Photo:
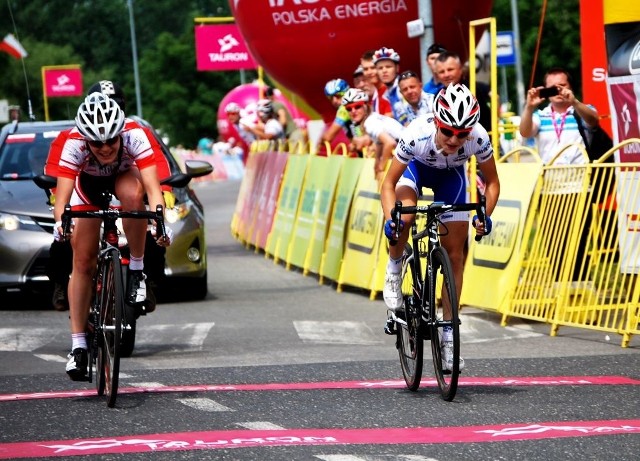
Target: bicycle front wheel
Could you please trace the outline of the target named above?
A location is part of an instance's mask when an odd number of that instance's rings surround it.
[[[107,406],[114,407],[117,396],[120,360],[120,349],[122,333],[123,312],[125,308],[122,269],[118,252],[114,250],[104,256],[106,265],[103,279],[101,308],[100,313],[100,326],[101,344],[98,353],[98,370],[104,373],[105,381],[105,389],[107,397]]]
[[[419,295],[419,288],[415,286],[416,281],[414,280],[411,263],[412,255],[403,263],[402,282],[402,286],[404,306],[404,313],[405,323],[398,322],[396,327],[397,335],[396,345],[398,350],[401,367],[407,387],[412,391],[417,391],[421,382],[423,362],[423,340],[420,334],[420,325],[422,321],[422,310],[420,306]]]
[[[430,290],[429,303],[432,358],[437,381],[443,400],[452,401],[456,394],[460,369],[460,341],[458,305],[458,301],[455,281],[451,264],[448,254],[443,247],[436,247],[431,254],[431,261],[432,271],[429,275]],[[447,296],[450,306],[450,320],[444,320],[444,312],[442,307],[438,307],[436,300],[436,283],[439,279],[441,283],[443,296]],[[451,343],[452,361],[447,363],[443,362],[442,343],[443,331],[446,326],[451,328]],[[443,298],[443,303],[447,302]]]

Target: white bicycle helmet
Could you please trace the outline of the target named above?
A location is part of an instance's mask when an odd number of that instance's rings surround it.
[[[78,109],[77,115],[75,120],[77,128],[84,137],[90,141],[100,141],[104,142],[119,135],[124,127],[125,119],[125,115],[118,105],[113,99],[98,92],[88,95]]]
[[[462,129],[469,129],[474,127],[479,120],[480,116],[480,108],[476,99],[466,86],[462,84],[451,84],[447,87],[442,89],[435,98],[434,107],[434,116],[443,124],[452,127]]]
[[[272,114],[273,112],[273,107],[272,102],[268,99],[262,99],[258,101],[257,106],[257,110],[259,114],[268,115]]]
[[[341,102],[343,106],[344,106],[356,103],[367,103],[369,100],[368,94],[364,91],[360,89],[354,88],[350,88],[343,96]]]
[[[241,109],[241,108],[238,103],[233,102],[229,102],[225,107],[225,113],[240,113]]]
[[[398,64],[400,61],[400,57],[398,53],[392,48],[382,47],[374,52],[373,59],[374,66],[378,61],[385,60],[390,60]]]
[[[333,79],[327,82],[325,86],[324,91],[326,97],[338,96],[342,96],[349,88],[348,83],[344,79],[338,78],[337,79]]]

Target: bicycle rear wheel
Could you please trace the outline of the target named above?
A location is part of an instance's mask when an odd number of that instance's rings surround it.
[[[402,282],[402,286],[404,306],[404,316],[406,323],[397,322],[396,330],[397,334],[396,346],[398,350],[401,367],[407,387],[412,391],[416,391],[419,387],[422,375],[424,342],[420,334],[420,326],[422,319],[422,310],[420,306],[419,288],[415,286],[411,262],[414,255],[410,255],[403,263]]]
[[[120,348],[122,336],[122,327],[124,307],[124,294],[121,264],[117,250],[113,250],[104,256],[106,265],[103,279],[102,294],[102,304],[100,312],[100,336],[101,344],[98,353],[98,373],[104,373],[107,404],[110,408],[114,406],[117,396],[120,360]]]
[[[460,337],[459,328],[458,301],[455,281],[449,257],[444,247],[436,247],[431,254],[431,262],[433,271],[429,276],[430,290],[429,301],[432,358],[436,377],[442,398],[447,401],[452,401],[456,394],[458,383],[460,359]],[[452,330],[453,350],[453,363],[450,370],[446,369],[442,359],[441,342],[444,326],[451,326]],[[438,307],[435,294],[437,277],[441,276],[443,291],[448,296],[451,306],[451,321],[445,321],[443,317],[443,309]]]

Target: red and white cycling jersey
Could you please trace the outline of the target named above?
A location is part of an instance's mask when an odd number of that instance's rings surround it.
[[[121,146],[117,160],[113,163],[104,165],[100,164],[91,152],[86,141],[76,128],[72,129],[62,151],[59,164],[59,176],[74,179],[81,172],[94,176],[111,176],[128,170],[135,165],[139,170],[155,165],[153,148],[144,130],[133,120],[127,119],[121,135]]]

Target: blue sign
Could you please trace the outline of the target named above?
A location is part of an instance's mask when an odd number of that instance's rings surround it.
[[[505,31],[503,32],[497,32],[496,41],[497,55],[497,63],[499,66],[512,65],[516,64],[516,55],[514,35],[512,31]]]

